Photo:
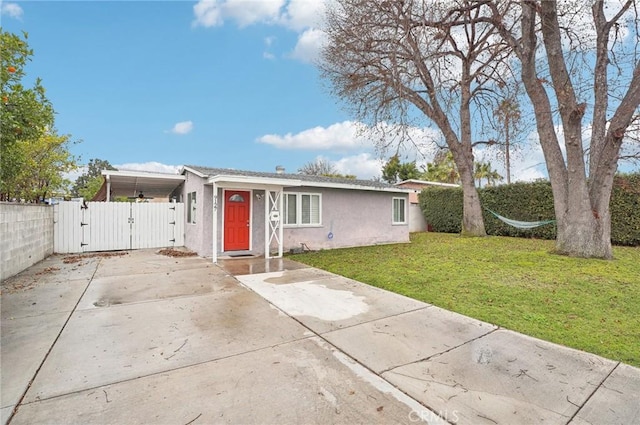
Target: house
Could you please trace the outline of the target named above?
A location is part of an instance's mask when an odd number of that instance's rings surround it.
[[[396,187],[404,188],[410,190],[409,197],[409,209],[408,214],[410,219],[409,222],[409,228],[410,232],[429,231],[429,226],[425,219],[420,207],[418,195],[424,188],[436,186],[439,187],[459,187],[458,184],[435,182],[412,179],[408,179],[395,184]]]
[[[202,256],[212,257],[214,262],[221,256],[263,255],[268,258],[272,256],[282,256],[284,251],[306,249],[314,250],[378,244],[409,242],[408,190],[381,182],[284,173],[282,166],[272,173],[192,166],[184,166],[181,171],[184,181],[169,196],[186,205],[185,246]]]

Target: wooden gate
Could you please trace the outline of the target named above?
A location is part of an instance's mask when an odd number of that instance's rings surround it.
[[[76,253],[94,251],[105,251],[184,246],[184,203],[165,203],[79,202],[62,202],[54,206],[54,253]]]

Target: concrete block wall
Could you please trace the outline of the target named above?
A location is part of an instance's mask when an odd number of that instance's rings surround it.
[[[52,206],[31,204],[0,203],[0,282],[12,276],[42,260],[53,253],[54,243],[54,214]]]

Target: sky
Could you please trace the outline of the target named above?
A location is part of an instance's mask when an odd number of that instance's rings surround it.
[[[372,142],[361,137],[357,131],[357,124],[321,78],[315,65],[323,38],[320,28],[324,2],[319,0],[204,0],[192,1],[3,1],[1,23],[4,30],[16,33],[26,31],[34,55],[26,70],[29,80],[39,76],[56,111],[56,127],[59,134],[70,134],[76,142],[70,149],[84,164],[93,158],[107,160],[120,169],[174,172],[183,164],[260,171],[274,171],[277,165],[284,166],[287,172],[295,172],[306,163],[322,158],[331,162],[339,172],[367,179],[380,177],[383,160],[391,154],[378,152]],[[512,174],[514,180],[531,180],[547,175],[538,145],[514,159]],[[403,159],[424,163],[432,159],[433,148],[419,153],[409,150],[403,152]],[[500,170],[496,159],[486,158]],[[429,135],[433,129],[417,129]]]

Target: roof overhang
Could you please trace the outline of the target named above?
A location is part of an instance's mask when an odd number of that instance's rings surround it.
[[[438,182],[428,181],[413,179],[409,179],[393,184],[396,186],[402,187],[402,185],[409,184],[414,184],[426,186],[452,187],[460,187],[460,185],[459,184]]]
[[[135,171],[125,171],[103,170],[102,174],[104,178],[103,186],[93,200],[97,200],[102,201],[106,200],[106,188],[110,186],[110,198],[123,196],[128,197],[137,197],[142,192],[145,198],[168,198],[171,194],[185,179],[184,175]]]
[[[225,188],[252,189],[267,189],[277,187],[287,188],[288,187],[301,187],[299,186],[355,190],[393,192],[394,193],[410,193],[410,189],[399,187],[384,187],[366,186],[355,184],[332,182],[306,181],[300,179],[261,177],[242,175],[221,175],[210,176],[207,180],[207,184],[211,184],[215,183],[217,187]]]
[[[217,187],[225,188],[226,187],[233,188],[260,189],[264,189],[301,186],[302,182],[298,180],[248,176],[242,175],[216,175],[208,178],[207,183],[211,185],[215,183]]]

